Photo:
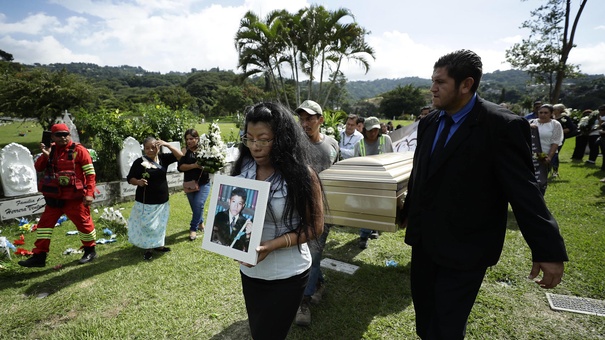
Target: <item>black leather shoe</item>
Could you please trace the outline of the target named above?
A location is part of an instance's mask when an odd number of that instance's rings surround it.
[[[45,262],[47,255],[47,253],[42,252],[44,253],[39,253],[35,254],[26,260],[20,261],[17,263],[21,266],[26,267],[45,267]]]
[[[79,264],[84,264],[93,261],[97,256],[96,251],[95,253],[95,248],[94,246],[92,247],[84,247],[84,253],[83,257],[79,260]]]

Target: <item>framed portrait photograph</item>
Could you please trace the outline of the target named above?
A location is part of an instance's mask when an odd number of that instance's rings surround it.
[[[260,245],[265,215],[269,194],[270,182],[259,181],[222,175],[214,175],[207,218],[205,223],[206,227],[201,248],[256,266],[257,260],[257,253],[255,249]]]

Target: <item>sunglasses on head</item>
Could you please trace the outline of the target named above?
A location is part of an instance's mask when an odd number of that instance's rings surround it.
[[[53,134],[57,137],[65,137],[69,136],[70,133],[68,132],[57,132]]]

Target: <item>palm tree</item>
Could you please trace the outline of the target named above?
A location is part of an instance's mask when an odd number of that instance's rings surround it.
[[[236,48],[239,54],[238,68],[242,68],[244,78],[248,78],[252,75],[262,73],[265,75],[266,83],[266,90],[273,90],[278,101],[281,101],[283,95],[286,105],[289,105],[287,95],[283,92],[284,86],[280,66],[283,62],[289,62],[288,56],[283,53],[285,46],[284,40],[281,38],[283,27],[280,18],[284,11],[273,11],[267,15],[265,22],[261,21],[253,12],[248,11],[244,16],[240,22],[240,26],[236,34],[235,41]],[[278,89],[278,84],[281,85]]]
[[[315,77],[316,67],[320,66],[320,82],[321,84],[323,73],[323,66],[325,59],[325,51],[329,46],[329,42],[333,34],[332,29],[333,23],[339,20],[333,21],[333,16],[322,6],[311,5],[301,19],[301,30],[304,30],[305,34],[301,35],[300,46],[301,53],[300,58],[303,72],[309,77],[307,99],[314,99],[312,87]]]
[[[354,22],[354,23],[342,25],[338,24],[338,27],[331,51],[332,57],[330,60],[334,60],[334,64],[335,68],[332,73],[330,83],[322,104],[324,107],[327,102],[339,76],[344,76],[340,70],[343,60],[352,60],[360,64],[367,74],[370,67],[366,56],[370,56],[375,60],[374,51],[365,41],[365,35],[369,34],[366,30]]]
[[[307,8],[299,10],[296,14],[292,14],[285,12],[281,19],[284,27],[282,38],[286,45],[286,52],[288,55],[292,79],[295,85],[295,99],[297,107],[301,102],[300,86],[299,77],[299,61],[301,53],[301,43],[304,32],[302,28],[301,19],[307,11]]]
[[[374,51],[365,41],[365,36],[369,33],[355,22],[347,24],[339,23],[344,18],[349,17],[354,18],[350,10],[342,8],[334,11],[328,11],[322,6],[313,5],[292,14],[284,10],[270,12],[263,22],[252,12],[247,12],[240,22],[240,26],[235,37],[235,43],[239,56],[238,68],[242,68],[244,78],[261,73],[265,76],[266,91],[273,91],[278,99],[282,99],[289,105],[286,86],[283,76],[282,67],[286,64],[290,66],[292,80],[294,84],[296,105],[299,105],[302,100],[299,77],[301,72],[309,77],[306,99],[313,99],[325,105],[336,83],[346,79],[340,70],[343,61],[350,60],[360,63],[367,73],[369,69],[368,56],[374,58]],[[319,82],[318,94],[314,96],[313,87],[317,74]],[[323,92],[324,78],[329,78],[330,83],[325,96]],[[331,70],[329,76],[324,76],[327,70]]]
[[[341,73],[340,69],[344,60],[353,60],[360,63],[365,69],[366,73],[370,69],[366,56],[374,57],[374,51],[365,41],[365,36],[368,32],[356,23],[342,24],[342,20],[348,17],[354,20],[354,16],[348,9],[342,8],[332,11],[328,11],[322,6],[312,6],[301,14],[300,24],[305,33],[300,36],[299,50],[302,70],[309,78],[307,98],[326,104],[332,89]],[[326,69],[334,70],[330,75],[330,84],[327,92],[324,96],[323,86]],[[318,92],[315,96],[312,90],[316,72],[318,72]]]

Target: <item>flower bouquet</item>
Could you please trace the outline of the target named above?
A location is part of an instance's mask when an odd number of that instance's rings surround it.
[[[541,163],[546,163],[547,154],[543,152],[539,152],[541,153],[535,153],[535,154],[534,158],[538,160]]]
[[[223,168],[226,164],[226,155],[227,149],[226,145],[222,140],[219,125],[215,122],[211,123],[207,134],[203,134],[200,138],[196,152],[196,156],[198,164],[204,167],[204,171],[213,174]]]

